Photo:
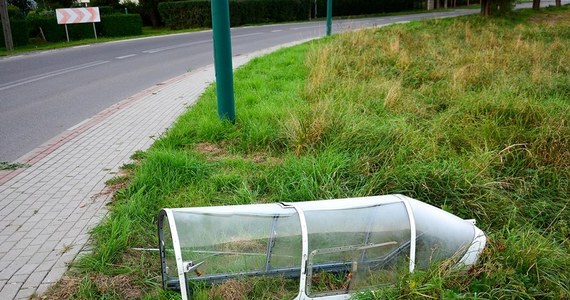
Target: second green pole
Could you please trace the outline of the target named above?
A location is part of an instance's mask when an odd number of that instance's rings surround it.
[[[214,49],[214,57],[216,81],[216,86],[218,113],[220,119],[229,121],[235,124],[235,106],[233,82],[233,71],[230,27],[229,0],[211,0],[212,16],[213,41]]]
[[[331,35],[332,29],[332,9],[333,1],[331,0],[327,0],[327,10],[326,29],[326,35],[329,36]]]

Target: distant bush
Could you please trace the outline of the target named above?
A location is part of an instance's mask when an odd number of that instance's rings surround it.
[[[46,16],[37,16],[29,17],[28,20],[30,28],[30,36],[40,36],[40,27],[47,41],[51,42],[66,41],[65,25],[57,24],[57,18],[53,15],[48,15]],[[67,26],[70,40],[77,40],[89,38],[94,38],[94,34],[92,24],[88,23],[81,24],[70,24]]]
[[[230,22],[232,26],[247,24],[306,20],[315,15],[313,0],[230,0]],[[211,2],[203,0],[164,2],[159,4],[158,8],[162,19],[167,26],[173,29],[204,27],[211,27]],[[370,14],[411,10],[421,8],[421,2],[416,0],[335,0],[333,7],[333,16],[342,16]],[[317,0],[318,17],[323,17],[326,12],[326,0]]]
[[[377,0],[373,1],[367,0],[333,0],[333,16],[346,16],[359,15],[383,13],[405,11],[419,8],[420,2],[415,0]],[[326,16],[326,12],[327,0],[317,0],[317,7],[318,17],[322,17]]]
[[[308,19],[309,15],[310,5],[309,1],[305,0],[239,0],[235,1],[230,1],[230,21],[232,26],[236,26],[246,24],[302,20]],[[197,1],[164,2],[159,4],[158,8],[163,21],[168,26],[173,29],[200,27],[211,27],[211,5],[210,1],[197,0]]]
[[[181,1],[179,2],[163,2],[158,5],[158,9],[162,19],[166,26],[170,27],[172,29],[190,28],[201,27],[211,27],[211,5],[209,1]]]
[[[101,15],[101,22],[96,23],[96,27],[98,36],[106,36],[111,37],[137,35],[142,34],[142,22],[140,16],[132,14],[127,15],[121,14],[113,14],[111,15]],[[28,18],[30,29],[30,36],[36,37],[41,36],[40,27],[47,41],[51,42],[66,41],[65,26],[58,24],[55,15],[30,15]],[[89,23],[81,24],[67,24],[70,40],[76,40],[94,38],[93,24]]]
[[[117,12],[114,7],[108,6],[99,6],[98,8],[101,16],[107,15],[111,15],[117,13]]]
[[[10,19],[10,25],[12,36],[14,46],[24,46],[28,44],[29,37],[28,32],[28,26],[26,21],[22,19]],[[0,23],[0,43],[1,47],[5,46],[4,42],[4,38],[3,29],[2,25]]]
[[[139,14],[115,14],[111,15],[101,16],[101,23],[98,24],[102,36],[111,37],[127,36],[138,35],[142,34],[142,20]]]
[[[8,10],[8,14],[10,19],[23,19],[23,14],[21,10],[16,6],[12,5],[8,5],[7,10]]]

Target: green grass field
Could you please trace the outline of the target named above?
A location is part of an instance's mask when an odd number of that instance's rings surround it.
[[[477,265],[463,273],[443,265],[402,277],[395,285],[356,296],[360,299],[464,298],[469,299],[570,299],[570,62],[570,11],[568,7],[535,14],[525,10],[502,19],[475,16],[410,23],[338,35],[260,57],[235,72],[237,119],[235,126],[217,119],[214,87],[210,87],[198,102],[146,152],[136,153],[136,163],[125,166],[131,182],[117,192],[108,219],[94,230],[94,253],[77,261],[74,271],[52,291],[51,297],[65,299],[175,299],[177,294],[161,290],[158,254],[128,250],[133,247],[157,247],[156,217],[160,208],[307,200],[399,193],[436,205],[463,218],[475,218],[488,236],[488,245]],[[228,285],[238,299],[280,299],[288,283],[273,282],[249,286],[239,281]],[[223,286],[198,292],[202,298],[225,296]]]

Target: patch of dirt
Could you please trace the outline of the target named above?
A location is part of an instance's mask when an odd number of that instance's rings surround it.
[[[563,12],[558,12],[537,14],[529,18],[531,24],[541,25],[558,26],[570,26],[570,11]]]
[[[89,277],[92,283],[100,295],[107,293],[107,295],[117,295],[120,299],[124,299],[128,300],[133,299],[141,299],[144,295],[140,288],[134,284],[132,277],[128,275],[122,275],[112,276],[100,274],[96,274]],[[69,299],[77,296],[81,283],[85,279],[78,276],[64,276],[57,284],[52,287],[42,296],[33,295],[30,299],[34,300],[38,300],[51,299],[49,300]]]
[[[97,275],[92,279],[97,288],[100,293],[104,293],[108,291],[113,291],[110,293],[115,293],[119,295],[121,299],[138,299],[142,298],[143,294],[139,287],[134,284],[131,276],[127,275],[108,276],[104,275]]]
[[[252,252],[263,253],[266,249],[266,245],[263,241],[257,240],[248,240],[246,239],[242,240],[234,239],[236,240],[221,245],[222,251],[239,252]]]
[[[78,288],[81,282],[81,278],[75,277],[63,276],[58,283],[50,288],[45,294],[41,296],[33,295],[29,298],[33,300],[48,299],[69,299],[75,292]]]
[[[252,286],[246,282],[232,279],[219,284],[212,286],[208,293],[208,298],[211,299],[237,300],[247,299],[248,294],[252,291]]]
[[[199,143],[195,145],[195,150],[199,152],[200,153],[205,154],[211,156],[218,156],[223,155],[227,153],[227,150],[226,150],[215,144],[209,143]]]
[[[262,152],[256,152],[248,154],[243,155],[235,154],[237,155],[232,154],[222,145],[218,145],[210,143],[199,143],[194,146],[195,150],[200,153],[206,155],[209,159],[213,160],[232,159],[230,158],[239,159],[244,158],[242,159],[250,160],[257,164],[266,164],[275,165],[280,164],[283,160],[273,157],[267,155],[269,154]]]

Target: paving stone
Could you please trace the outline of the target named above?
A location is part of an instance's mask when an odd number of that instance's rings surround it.
[[[7,283],[0,291],[0,299],[4,299],[8,300],[9,299],[13,299],[17,294],[22,284],[20,283],[11,284]]]
[[[35,287],[26,287],[28,288],[22,287],[19,291],[15,297],[15,299],[19,300],[23,300],[28,299],[35,293],[36,289]]]
[[[44,283],[40,284],[36,291],[36,294],[39,296],[43,295],[44,293],[48,291],[48,290],[51,286],[51,284],[47,284]]]
[[[67,270],[67,267],[54,267],[56,268],[52,268],[43,280],[42,283],[54,283],[58,281],[63,275]]]
[[[37,288],[42,282],[48,273],[48,271],[41,271],[37,272],[33,272],[27,279],[24,283],[22,287],[25,288]]]
[[[25,239],[22,239],[17,242],[16,245],[14,245],[13,249],[24,249],[29,246],[33,239],[29,238]]]
[[[20,275],[25,275],[27,276],[33,273],[39,265],[38,263],[27,263],[21,267],[15,274],[15,276]]]
[[[14,275],[9,279],[7,284],[14,284],[18,283],[23,284],[29,276],[28,274],[23,274],[25,275]]]

